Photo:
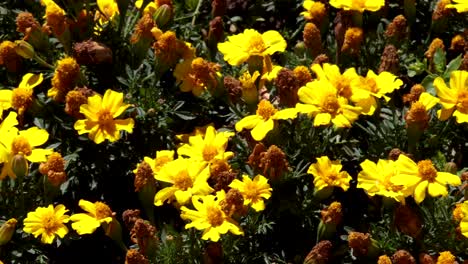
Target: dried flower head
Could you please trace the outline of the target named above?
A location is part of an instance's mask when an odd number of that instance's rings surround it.
[[[452,12],[453,11],[445,6],[451,3],[451,0],[439,0],[437,3],[437,4],[432,15],[432,20],[435,21],[445,18],[451,15]]]
[[[263,174],[267,176],[271,179],[277,179],[285,172],[289,171],[289,164],[287,160],[286,155],[279,147],[273,145],[268,148],[268,150],[260,154],[260,163],[258,167],[262,170]]]
[[[322,210],[321,211],[321,217],[322,221],[326,224],[328,224],[333,223],[331,224],[339,225],[342,221],[343,214],[342,210],[342,206],[340,202],[332,202],[328,207]]]
[[[112,63],[112,50],[104,44],[90,40],[88,40],[83,42],[75,43],[73,47],[73,55],[76,60],[78,64],[87,65],[92,65],[106,63]]]
[[[224,27],[222,17],[218,16],[214,17],[209,23],[209,29],[208,36],[208,40],[212,41],[212,45],[213,44],[220,42],[223,38],[224,31]],[[215,2],[214,0],[213,3]]]
[[[398,250],[392,255],[391,260],[392,258],[392,263],[397,264],[416,264],[416,260],[414,258],[408,251],[404,250]]]
[[[305,25],[303,33],[303,40],[305,45],[312,57],[314,57],[321,53],[322,48],[322,44],[321,35],[319,28],[313,23],[310,23],[310,22]]]
[[[62,157],[60,153],[54,152],[48,157],[48,158],[46,162],[45,163],[41,163],[39,167],[39,172],[42,174],[47,176],[50,183],[55,186],[58,186],[64,182],[65,182],[66,178],[65,165],[65,161]]]
[[[428,254],[424,253],[420,253],[419,258],[419,263],[422,264],[435,264],[435,260]]]
[[[453,37],[451,41],[451,45],[449,49],[450,50],[456,53],[463,53],[467,48],[468,50],[468,42],[463,35],[459,34],[457,34],[457,35]]]
[[[386,37],[393,40],[397,43],[407,37],[407,22],[406,18],[402,15],[397,15],[393,20],[387,27],[385,34]]]
[[[156,228],[147,221],[142,219],[136,220],[130,233],[131,235],[131,239],[133,242],[138,244],[139,248],[144,255],[152,248],[157,245],[158,241],[156,234]]]
[[[369,248],[371,244],[370,234],[366,233],[366,234],[358,232],[350,232],[348,236],[348,243],[349,247],[353,250],[353,255],[356,256],[363,256],[367,255]]]
[[[125,264],[148,264],[150,263],[148,259],[136,249],[129,249],[126,254]]]
[[[401,154],[404,154],[404,152],[397,148],[393,148],[389,153],[388,158],[391,160],[396,161]]]
[[[58,61],[52,80],[52,88],[48,90],[47,94],[49,97],[53,97],[55,101],[64,102],[66,95],[70,90],[74,88],[79,78],[80,74],[80,67],[74,58],[70,57],[66,57]]]
[[[457,223],[461,221],[465,216],[465,214],[463,212],[463,203],[459,203],[455,204],[455,207],[453,211],[453,217],[454,219]]]
[[[153,37],[151,30],[156,26],[153,17],[150,13],[145,13],[139,20],[135,26],[134,32],[132,36],[131,37],[130,42],[133,44],[139,42],[141,38],[142,39],[149,41],[151,41]]]
[[[79,112],[80,110],[80,106],[87,103],[87,99],[88,97],[81,91],[77,89],[76,89],[67,93],[65,100],[65,112],[70,115],[78,119],[80,119],[84,118],[84,115]]]
[[[170,68],[176,65],[180,58],[187,60],[194,57],[194,52],[190,45],[182,41],[177,38],[175,33],[171,31],[167,31],[163,33],[162,31],[154,27],[152,31],[154,38],[155,36],[156,41],[153,45],[153,47],[156,57],[165,65]]]
[[[220,17],[224,16],[226,12],[227,4],[226,0],[213,0],[211,3],[212,11],[211,13],[213,17]]]
[[[304,264],[324,264],[331,263],[332,253],[332,248],[333,246],[331,242],[327,240],[324,240],[317,243],[308,254],[304,260]]]
[[[40,25],[33,15],[34,14],[32,14],[28,12],[21,12],[17,15],[16,19],[17,31],[22,33],[26,35],[31,29],[40,29]]]
[[[439,38],[435,38],[431,43],[428,49],[425,53],[425,56],[430,60],[432,60],[437,49],[440,49],[445,50],[445,47],[443,41]]]
[[[299,101],[298,97],[297,92],[300,87],[295,77],[294,72],[286,68],[284,68],[279,71],[277,76],[275,80],[275,85],[278,91],[278,95],[280,103],[285,106],[290,107],[294,107]]]
[[[313,60],[312,65],[316,64],[323,65],[324,63],[328,63],[329,61],[329,59],[327,55],[325,54],[319,54],[319,55],[315,57],[314,62]]]
[[[343,44],[341,48],[342,53],[343,52],[347,52],[351,54],[359,54],[360,50],[361,44],[364,38],[363,30],[361,28],[357,27],[351,27],[346,30],[346,31]]]
[[[394,73],[392,74],[397,74],[399,70],[399,59],[396,47],[390,44],[385,47],[381,57],[381,62],[379,68],[378,73],[385,72],[383,71]]]
[[[312,77],[308,67],[300,65],[298,66],[296,66],[293,71],[294,75],[294,76],[299,87],[303,86],[307,83],[311,81],[312,81]]]
[[[242,85],[240,81],[235,78],[231,76],[228,76],[224,77],[224,86],[228,93],[230,101],[234,103],[239,102],[242,95]]]
[[[125,225],[128,230],[132,230],[135,223],[138,219],[141,219],[140,215],[141,211],[138,209],[131,210],[133,209],[128,209],[123,212],[122,217],[123,220]]]
[[[420,234],[422,227],[422,220],[420,215],[413,209],[407,205],[400,205],[395,212],[395,224],[398,230],[403,233],[412,237],[416,237]]]
[[[242,194],[239,190],[232,188],[226,194],[226,196],[224,200],[220,202],[221,209],[230,217],[235,214],[242,215],[244,215],[247,211],[245,207],[244,206],[244,199]]]
[[[418,101],[420,96],[424,91],[425,93],[425,88],[420,84],[416,84],[412,86],[412,87],[409,94],[405,94],[403,97],[403,102],[406,103],[412,103]]]
[[[136,170],[134,182],[135,192],[139,192],[145,185],[150,184],[155,184],[153,171],[151,167],[146,161],[141,161],[143,162],[139,163]]]
[[[21,57],[16,53],[15,48],[16,44],[12,42],[7,40],[0,43],[0,65],[5,65],[6,69],[10,72],[14,72],[18,71],[20,66],[21,66]]]

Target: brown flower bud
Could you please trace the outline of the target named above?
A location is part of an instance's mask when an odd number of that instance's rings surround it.
[[[381,57],[381,61],[378,72],[380,73],[384,71],[390,72],[394,74],[397,74],[399,70],[399,58],[397,53],[397,49],[392,45],[390,44],[385,47]]]
[[[140,215],[140,211],[139,209],[131,210],[133,209],[128,209],[124,211],[122,215],[122,218],[127,229],[130,230],[133,228],[135,222],[139,219],[141,219]]]
[[[272,144],[267,151],[260,154],[260,163],[258,167],[262,170],[264,175],[273,180],[278,178],[285,172],[289,171],[289,164],[286,157],[285,153],[278,147]]]
[[[160,28],[165,28],[169,23],[172,19],[174,14],[173,12],[173,8],[172,3],[170,5],[166,4],[163,4],[159,6],[154,15],[154,18],[156,22],[156,25]]]
[[[343,214],[342,211],[342,206],[340,202],[333,202],[326,208],[322,210],[321,211],[321,220],[326,224],[332,224],[339,225],[342,221]]]
[[[406,18],[402,15],[397,15],[393,20],[387,27],[387,28],[385,32],[385,36],[390,39],[394,40],[395,44],[407,37],[407,22]]]
[[[208,40],[212,46],[213,45],[219,42],[223,39],[224,29],[223,20],[222,22],[222,17],[218,16],[217,16],[209,22],[209,25]]]
[[[327,55],[325,54],[321,54],[317,56],[312,63],[312,65],[316,64],[323,65],[324,63],[328,63],[329,61],[329,59]]]
[[[275,80],[275,84],[278,91],[279,100],[282,105],[289,107],[294,107],[299,101],[297,93],[298,89],[300,88],[294,74],[294,72],[286,68],[284,68],[279,71]]]
[[[154,179],[154,173],[151,167],[147,162],[143,161],[139,164],[138,164],[135,176],[134,182],[135,192],[139,192],[145,185],[150,184],[155,184]]]
[[[389,153],[388,158],[391,160],[396,161],[398,158],[400,154],[404,154],[404,152],[397,148],[393,148]]]
[[[409,94],[405,94],[403,97],[403,102],[406,103],[412,103],[418,101],[420,96],[424,91],[425,93],[425,88],[420,84],[416,84],[412,86],[412,87]]]
[[[393,255],[391,259],[392,259],[393,264],[416,264],[416,260],[414,258],[408,251],[404,250],[397,250]]]
[[[450,50],[456,53],[462,53],[466,50],[464,49],[468,49],[468,42],[463,35],[459,34],[454,37],[453,37],[451,41],[451,45],[449,49]]]
[[[211,13],[213,17],[217,17],[217,16],[221,17],[225,15],[227,6],[226,0],[213,0],[211,3],[212,11]]]
[[[420,253],[419,258],[419,263],[422,264],[435,264],[435,262],[433,258],[428,254],[424,253]]]
[[[360,50],[361,44],[364,38],[363,30],[361,28],[357,27],[352,27],[347,29],[345,35],[343,44],[341,48],[342,53],[343,52],[347,52],[350,54],[355,54],[353,55],[359,54]]]
[[[415,212],[412,208],[407,205],[400,205],[395,212],[395,224],[398,230],[401,232],[414,238],[420,234],[422,227],[422,220],[419,214]]]
[[[11,168],[15,177],[22,178],[29,174],[29,164],[27,160],[24,155],[20,154],[17,154],[13,156],[10,161],[11,165]]]
[[[224,86],[228,93],[230,101],[234,103],[239,102],[242,95],[242,85],[240,81],[235,78],[231,76],[226,76],[224,79]]]
[[[312,81],[312,76],[309,70],[306,66],[298,66],[294,68],[293,72],[296,79],[297,85],[300,87],[305,86],[308,82]]]
[[[243,204],[244,204],[244,199],[241,193],[236,189],[230,189],[227,193],[225,198],[224,200],[220,202],[221,209],[229,216],[236,214],[240,215],[244,215],[247,211]]]
[[[333,246],[331,242],[327,240],[323,240],[316,244],[308,254],[305,259],[303,263],[304,264],[326,264],[331,263],[332,253],[332,248]]]
[[[142,219],[135,220],[135,222],[133,227],[131,231],[131,239],[133,242],[138,244],[139,248],[144,255],[150,254],[155,251],[157,246],[159,242],[156,233],[156,228],[147,221]]]
[[[451,3],[451,0],[439,0],[437,3],[437,4],[432,15],[432,20],[435,21],[440,20],[444,18],[446,18],[451,15],[452,11],[451,9],[445,7],[446,5]]]
[[[74,44],[73,49],[73,55],[76,59],[79,64],[86,65],[96,65],[94,64],[112,63],[112,50],[104,44],[100,43],[90,40]]]
[[[445,50],[445,48],[444,44],[442,40],[438,38],[435,38],[431,43],[428,49],[425,53],[425,55],[428,59],[432,61],[434,55],[437,49],[439,48],[443,50]]]
[[[17,221],[15,218],[11,218],[0,226],[0,246],[2,246],[8,243],[11,239],[15,231],[16,227]]]
[[[136,249],[129,249],[127,252],[126,257],[125,264],[148,264],[150,263],[148,259]]]
[[[366,256],[371,245],[371,243],[370,234],[366,233],[366,234],[358,232],[351,232],[348,236],[348,243],[349,247],[353,250],[353,255],[356,256]]]
[[[461,180],[464,181],[468,181],[468,171],[464,171],[461,175]]]
[[[303,40],[306,47],[311,56],[314,57],[321,53],[322,47],[321,38],[321,34],[319,28],[313,23],[306,23],[303,33]]]

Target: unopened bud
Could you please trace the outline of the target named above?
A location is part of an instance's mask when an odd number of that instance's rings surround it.
[[[9,242],[11,239],[14,233],[16,227],[17,221],[15,218],[11,218],[3,224],[0,228],[0,246],[2,246]]]
[[[444,171],[447,172],[451,173],[452,174],[457,174],[457,167],[456,163],[452,162],[447,162],[444,167]]]
[[[26,159],[23,155],[19,154],[16,154],[11,160],[11,164],[12,170],[16,177],[20,178],[20,179],[27,175],[28,174],[29,166],[29,165]]]
[[[15,49],[16,53],[22,57],[27,59],[31,59],[34,58],[35,54],[34,47],[30,44],[27,42],[23,40],[18,40],[16,41],[15,42]]]
[[[173,14],[172,15],[173,12],[170,6],[166,4],[163,4],[157,9],[154,15],[154,20],[155,20],[158,27],[161,28],[162,28],[168,24],[172,18]]]

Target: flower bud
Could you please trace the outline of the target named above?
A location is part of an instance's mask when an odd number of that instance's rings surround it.
[[[17,54],[26,59],[31,59],[35,57],[35,53],[34,48],[32,45],[27,42],[23,40],[17,40],[16,42],[15,40],[16,47],[15,45],[15,50]]]
[[[331,263],[330,260],[332,256],[332,251],[331,251],[333,246],[331,242],[327,240],[323,240],[316,244],[306,257],[303,263],[304,264],[324,264]]]
[[[3,224],[0,228],[0,246],[2,246],[9,242],[11,239],[14,233],[16,227],[17,221],[15,218],[11,218]]]
[[[444,167],[444,171],[447,172],[451,173],[452,174],[457,174],[457,167],[456,163],[452,162],[447,162]]]
[[[414,258],[408,251],[404,250],[399,250],[393,254],[391,258],[392,259],[392,263],[399,264],[416,264],[416,260]]]
[[[163,4],[157,9],[154,15],[154,19],[156,23],[159,28],[163,28],[167,25],[168,25],[171,20],[173,16],[173,12],[170,6],[166,4]]]
[[[27,175],[28,175],[29,167],[29,166],[28,162],[24,156],[20,154],[17,154],[11,158],[11,164],[12,170],[16,177],[17,177],[20,179],[21,179]]]

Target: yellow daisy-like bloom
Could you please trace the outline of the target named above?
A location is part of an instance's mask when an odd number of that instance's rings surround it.
[[[462,217],[459,227],[460,225],[460,230],[462,234],[466,237],[468,237],[468,201],[464,201],[462,205],[461,206],[461,213]]]
[[[161,151],[157,151],[156,153],[156,157],[157,158],[153,159],[149,157],[144,157],[144,161],[148,164],[149,164],[152,170],[154,175],[158,174],[162,167],[166,164],[174,160],[174,151],[172,150],[163,150]],[[137,167],[133,172],[136,174],[140,165],[139,163]]]
[[[450,89],[441,77],[437,77],[434,81],[434,85],[436,90],[437,96],[440,100],[440,104],[442,105],[442,109],[437,112],[438,116],[440,120],[447,120],[451,115],[455,116],[458,123],[468,122],[468,71],[452,71],[450,78]]]
[[[306,9],[306,11],[301,12],[301,16],[302,14],[306,20],[317,22],[322,22],[322,20],[326,14],[326,8],[325,4],[321,2],[317,2],[310,0],[305,0],[303,4],[304,9]]]
[[[197,162],[191,159],[184,159],[180,158],[166,164],[155,176],[156,180],[171,184],[172,186],[164,188],[155,194],[154,204],[157,206],[161,206],[168,199],[170,203],[175,198],[178,204],[183,205],[188,203],[192,195],[206,195],[214,191],[208,184],[207,181],[210,176],[209,168],[202,162]]]
[[[387,102],[391,99],[385,95],[391,93],[395,90],[400,88],[403,84],[403,82],[391,73],[387,72],[382,72],[377,75],[371,70],[369,70],[366,77],[360,77],[353,80],[350,85],[355,93],[352,98],[352,102],[356,102],[356,105],[362,107],[362,113],[368,115],[372,115],[378,107],[378,103],[376,98],[384,98]]]
[[[202,239],[216,242],[220,239],[220,235],[229,232],[236,235],[242,235],[244,234],[240,226],[221,209],[220,202],[224,200],[226,196],[224,190],[216,192],[216,195],[196,196],[192,197],[192,204],[196,210],[191,210],[184,206],[181,209],[181,218],[185,220],[189,220],[192,222],[185,225],[185,229],[191,228],[195,228],[198,230],[204,230],[203,232]]]
[[[459,177],[453,174],[446,172],[438,172],[431,161],[432,160],[423,160],[416,163],[405,155],[400,155],[396,163],[398,174],[391,179],[394,184],[406,186],[405,196],[413,195],[417,204],[421,203],[425,198],[427,189],[430,196],[434,197],[439,196],[447,196],[448,193],[446,185],[448,184],[456,186],[461,184],[461,181]]]
[[[206,90],[210,91],[214,91],[218,84],[217,77],[220,76],[219,69],[220,71],[220,66],[218,64],[207,61],[202,58],[198,57],[198,58],[186,60],[176,65],[174,72],[174,76],[178,81],[182,83],[179,89],[183,92],[192,92],[195,96],[199,96]]]
[[[230,187],[238,190],[242,195],[244,199],[244,205],[250,205],[256,212],[261,211],[265,209],[264,199],[268,199],[271,197],[271,193],[272,189],[268,183],[268,179],[261,175],[256,175],[253,181],[248,175],[242,175],[242,181],[234,179],[229,186]]]
[[[66,14],[64,10],[52,0],[40,0],[41,4],[46,7],[44,18],[46,19],[46,24],[52,28],[53,33],[59,36],[63,34],[68,26],[67,21]]]
[[[331,161],[326,155],[321,157],[317,158],[317,162],[311,165],[308,170],[308,173],[314,175],[314,184],[316,189],[320,190],[326,187],[331,187],[336,186],[342,188],[345,192],[349,187],[349,181],[353,178],[345,171],[341,171],[342,166],[340,161]]]
[[[258,105],[255,115],[250,115],[245,117],[236,123],[235,126],[236,131],[240,132],[244,129],[251,129],[251,134],[254,140],[259,141],[263,140],[269,131],[273,130],[274,126],[274,120],[285,119],[294,119],[297,115],[297,110],[293,108],[280,110],[276,109],[269,101],[265,100],[261,100]]]
[[[230,151],[226,152],[226,148],[230,137],[234,136],[234,132],[217,132],[214,127],[211,125],[206,128],[206,131],[204,135],[196,135],[189,137],[189,141],[188,144],[184,144],[178,148],[177,152],[179,156],[186,156],[193,160],[201,162],[206,165],[212,164],[215,160],[226,160],[232,157],[234,153]]]
[[[360,12],[364,12],[366,10],[374,12],[379,10],[380,9],[384,6],[385,6],[385,1],[383,0],[330,0],[330,5],[331,5],[336,8],[341,9],[348,10],[352,10]]]
[[[40,84],[43,80],[42,74],[36,74],[28,73],[23,76],[22,80],[18,87],[12,90],[0,90],[0,117],[2,111],[8,109],[12,107],[22,116],[26,109],[30,107],[33,101],[33,88]]]
[[[97,0],[97,6],[106,17],[107,20],[111,20],[115,17],[114,16],[119,14],[119,11],[117,2],[114,0]]]
[[[260,78],[260,74],[257,70],[251,75],[248,70],[239,77],[239,81],[241,82],[242,88],[242,97],[245,102],[249,104],[258,102],[258,89],[256,83],[256,82],[259,76]]]
[[[320,64],[313,64],[311,67],[312,71],[316,74],[318,80],[329,81],[337,90],[339,96],[346,98],[350,101],[353,96],[354,92],[351,86],[351,82],[355,79],[359,78],[359,76],[356,72],[355,68],[350,68],[346,70],[342,75],[340,72],[340,68],[336,65],[330,64],[325,62],[322,67]]]
[[[379,195],[387,197],[392,198],[399,202],[404,202],[404,194],[402,191],[405,187],[402,185],[397,185],[392,183],[391,179],[397,174],[395,162],[391,160],[383,160],[379,159],[377,164],[367,159],[360,164],[362,171],[358,175],[358,180],[357,187],[365,190],[368,195],[372,196]]]
[[[468,1],[466,0],[451,0],[454,2],[451,4],[449,4],[444,7],[447,8],[454,8],[456,9],[458,13],[468,12]]]
[[[53,151],[53,149],[47,149],[35,148],[42,145],[48,140],[49,136],[47,131],[36,127],[32,127],[26,130],[19,131],[15,128],[12,127],[17,124],[16,118],[16,114],[10,115],[4,120],[0,129],[1,136],[0,141],[0,150],[0,162],[4,162],[0,175],[0,180],[4,179],[7,175],[14,180],[16,176],[12,170],[12,166],[11,162],[13,157],[16,155],[21,155],[31,162],[45,162],[47,159],[47,155],[50,155]]]
[[[314,120],[314,126],[327,125],[331,123],[338,127],[351,127],[353,122],[358,118],[361,108],[350,105],[349,100],[344,97],[339,96],[338,91],[329,81],[323,80],[316,80],[306,84],[306,86],[301,87],[298,92],[299,100],[304,103],[300,103],[296,104],[296,108],[300,113],[304,113],[315,117]]]
[[[236,66],[248,60],[252,56],[262,56],[271,55],[277,52],[281,52],[285,51],[287,44],[286,42],[279,32],[271,30],[261,34],[257,31],[253,29],[246,29],[244,32],[239,34],[228,37],[228,41],[218,44],[219,51],[224,55],[224,59],[230,64]]]
[[[47,207],[39,207],[33,212],[29,212],[24,220],[24,226],[23,230],[24,232],[33,234],[36,238],[41,235],[41,242],[47,244],[51,244],[54,240],[56,236],[63,238],[69,231],[65,224],[69,221],[69,216],[65,214],[68,210],[66,209],[64,205],[60,204],[56,206],[50,205]]]
[[[113,219],[113,214],[114,214],[108,205],[104,203],[99,201],[94,203],[81,199],[80,198],[79,205],[86,213],[80,213],[72,215],[69,219],[73,222],[71,227],[80,235],[87,234],[91,234],[102,224],[109,224]]]
[[[156,12],[159,7],[165,4],[166,5],[168,5],[172,10],[173,4],[171,0],[155,0],[150,2],[149,2],[146,6],[143,11],[143,14],[147,14],[148,13],[152,15]],[[135,6],[140,10],[144,1],[142,0],[139,0],[135,1]]]
[[[112,90],[108,89],[102,98],[98,94],[88,97],[88,103],[80,106],[80,113],[84,114],[86,119],[76,121],[74,127],[80,135],[85,133],[89,133],[89,138],[93,140],[96,144],[100,144],[106,139],[112,142],[116,141],[120,139],[120,129],[132,133],[135,121],[131,118],[123,119],[114,119],[121,115],[130,105],[123,103],[123,93],[119,93]]]
[[[443,251],[445,252],[440,252],[439,256],[438,256],[436,264],[452,264],[457,263],[455,256],[449,251]]]

